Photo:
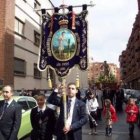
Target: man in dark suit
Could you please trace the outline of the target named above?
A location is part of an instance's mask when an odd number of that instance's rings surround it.
[[[68,96],[67,105],[67,118],[65,124],[64,123],[64,106],[62,102],[62,101],[58,100],[58,103],[56,100],[56,105],[57,103],[60,107],[60,114],[57,123],[56,130],[57,140],[65,140],[67,136],[67,140],[82,140],[82,127],[85,123],[86,125],[87,119],[86,107],[85,103],[77,99],[76,96],[77,91],[75,83],[69,83],[67,87],[67,98]]]
[[[3,87],[3,94],[4,100],[0,101],[0,136],[1,134],[0,140],[3,137],[4,140],[17,140],[17,137],[21,122],[21,106],[17,103],[15,101],[12,97],[13,95],[13,88],[9,85],[7,85]]]

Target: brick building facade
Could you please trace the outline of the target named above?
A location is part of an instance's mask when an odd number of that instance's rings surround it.
[[[95,83],[97,82],[100,75],[104,73],[103,64],[103,62],[93,62],[89,64],[88,73],[88,78],[89,82],[92,81]],[[116,64],[110,63],[108,63],[109,67],[109,73],[115,76],[116,82],[119,83],[120,81],[120,74],[119,69]]]
[[[0,8],[0,78],[1,82],[0,84],[11,84],[13,85],[14,78],[13,71],[13,67],[14,49],[14,26],[15,8],[15,0],[3,0],[5,1],[1,1]]]
[[[126,49],[126,50],[123,51],[119,58],[120,64],[121,74],[121,78],[123,82],[123,84],[125,84],[127,88],[140,89],[140,0],[138,0],[138,14],[136,16],[135,21],[133,25],[132,31],[130,36],[128,42]]]

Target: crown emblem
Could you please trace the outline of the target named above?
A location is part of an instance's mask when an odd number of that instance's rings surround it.
[[[67,25],[68,24],[68,20],[64,19],[60,20],[59,23],[60,27],[62,25]]]

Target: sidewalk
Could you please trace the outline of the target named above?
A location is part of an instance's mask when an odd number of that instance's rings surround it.
[[[129,138],[128,125],[126,122],[126,114],[123,112],[120,113],[117,113],[118,118],[118,122],[114,124],[113,123],[113,127],[112,136],[110,137],[105,136],[105,126],[103,121],[98,121],[98,125],[97,129],[98,135],[90,135],[88,134],[90,130],[89,127],[88,123],[84,126],[83,131],[83,140],[93,140],[94,137],[94,140],[140,140],[140,127],[139,129],[137,125],[135,125],[134,138],[132,139]]]

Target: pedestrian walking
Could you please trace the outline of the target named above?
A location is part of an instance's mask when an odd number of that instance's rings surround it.
[[[117,120],[116,110],[115,109],[113,105],[112,105],[110,100],[109,99],[105,99],[104,109],[103,110],[103,114],[105,119],[106,129],[106,136],[111,136],[112,134],[112,128],[113,122],[116,122]]]
[[[21,107],[13,98],[13,93],[14,95],[13,88],[13,87],[9,85],[5,85],[7,86],[4,86],[2,90],[2,94],[4,98],[4,100],[0,101],[0,139],[3,140],[17,140],[17,137],[21,122]]]
[[[135,128],[134,124],[137,122],[138,116],[138,108],[136,104],[135,103],[134,99],[132,98],[130,98],[126,107],[125,111],[127,114],[127,120],[126,120],[129,125],[129,133],[130,137],[133,137],[134,133],[134,128]]]
[[[124,93],[123,89],[119,88],[120,89],[117,89],[115,96],[116,94],[116,110],[119,111],[123,111],[123,107],[124,97]]]
[[[93,92],[94,91],[91,91],[88,93],[88,95],[89,93],[88,98],[86,102],[87,112],[89,116],[89,123],[90,129],[91,129],[89,133],[90,135],[95,134],[97,134],[96,127],[97,129],[97,122],[96,124],[97,118],[97,109],[99,105],[97,101],[96,96]]]
[[[101,121],[102,120],[102,116],[103,104],[103,91],[101,90],[102,89],[97,87],[95,93],[96,91],[96,95],[97,99],[99,105],[97,111],[97,119]]]
[[[56,129],[57,140],[66,140],[67,137],[67,140],[82,140],[82,127],[87,121],[87,119],[86,106],[84,102],[76,98],[76,95],[77,91],[75,83],[69,83],[67,86],[67,115],[66,124],[64,124],[64,105],[61,97],[61,100],[58,99],[58,97],[56,97],[57,102],[56,100],[55,104],[56,102],[59,107],[60,105],[60,114],[57,122]],[[61,86],[60,88],[65,88]]]
[[[46,98],[44,94],[41,94],[37,95],[36,99],[38,104],[39,105],[31,110],[31,114],[30,116],[32,128],[33,128],[31,132],[31,140],[52,140],[53,138],[54,131],[56,122],[55,113],[56,112],[52,109],[46,107]]]

